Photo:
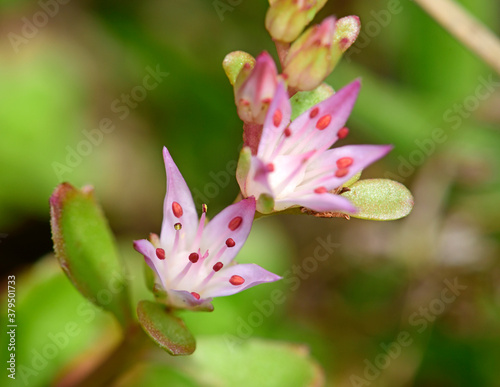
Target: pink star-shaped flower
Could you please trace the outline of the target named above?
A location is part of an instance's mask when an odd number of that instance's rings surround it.
[[[291,207],[301,206],[319,212],[340,212],[351,214],[356,212],[355,206],[346,198],[330,192],[342,185],[371,163],[385,155],[392,149],[392,145],[351,145],[330,149],[333,144],[347,135],[348,129],[344,127],[357,97],[360,87],[360,82],[356,80],[327,99],[310,108],[290,123],[291,107],[284,83],[278,85],[276,94],[268,110],[257,152],[249,158],[250,149],[243,148],[237,172],[238,182],[244,197],[265,195],[274,199],[274,207],[270,210],[261,206],[259,199],[257,210],[261,212],[281,211]]]
[[[167,292],[167,304],[179,308],[213,310],[211,302],[214,297],[231,295],[261,283],[272,282],[282,278],[254,264],[236,264],[233,260],[247,239],[252,225],[255,211],[255,199],[250,197],[227,207],[205,225],[207,207],[203,204],[201,218],[198,219],[193,199],[186,183],[166,148],[162,148],[167,176],[167,190],[164,202],[164,215],[160,237],[152,233],[151,241],[145,240],[134,241],[134,248],[144,256],[146,262],[156,275],[157,283]]]

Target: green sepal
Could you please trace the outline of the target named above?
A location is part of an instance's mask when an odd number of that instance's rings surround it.
[[[313,90],[309,91],[301,91],[296,93],[290,100],[292,108],[292,112],[291,119],[292,121],[300,115],[315,105],[323,101],[329,97],[334,94],[334,89],[326,83],[323,83]]]
[[[169,313],[165,305],[147,300],[143,300],[138,302],[137,311],[139,322],[146,334],[163,349],[170,354],[174,356],[185,355],[190,355],[196,350],[196,342],[193,336],[186,326],[183,320]]]
[[[254,57],[247,53],[242,51],[235,51],[226,55],[223,61],[222,65],[225,72],[232,86],[234,86],[237,78],[243,67],[247,62],[252,69],[255,65],[256,61]]]
[[[236,172],[236,178],[242,190],[245,185],[248,174],[250,170],[251,164],[251,159],[252,155],[250,147],[245,146],[241,149],[238,161]]]
[[[350,187],[350,191],[344,193],[341,195],[347,198],[358,208],[358,212],[350,216],[363,219],[386,221],[398,219],[407,216],[412,210],[414,203],[413,197],[408,189],[403,185],[397,182],[386,179],[365,179],[357,182]]]
[[[125,276],[124,265],[119,257],[113,236],[103,212],[94,197],[93,188],[88,186],[80,190],[75,188],[68,183],[62,183],[55,190],[50,199],[51,226],[55,252],[60,265],[67,276],[80,293],[96,305],[101,307],[113,314],[124,327],[132,321],[132,313],[130,305],[128,286]]]

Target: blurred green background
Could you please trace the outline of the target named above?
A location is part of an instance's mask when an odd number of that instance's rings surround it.
[[[287,299],[252,329],[251,336],[305,344],[324,371],[328,386],[500,386],[498,367],[500,363],[500,89],[499,76],[444,31],[412,1],[330,0],[315,20],[331,15],[359,15],[363,32],[327,81],[338,88],[361,76],[364,85],[348,125],[352,133],[344,143],[394,143],[391,154],[366,170],[363,177],[388,177],[406,184],[415,195],[415,208],[408,218],[392,222],[309,218],[305,216],[281,216],[257,221],[240,260],[255,262],[287,278],[284,282],[261,286],[232,297],[216,300],[213,314],[188,313],[184,315],[191,330],[198,335],[228,334],[237,336],[274,289],[282,289]],[[51,251],[48,199],[56,185],[65,180],[76,186],[93,184],[132,273],[139,272],[142,257],[132,249],[132,240],[160,230],[165,181],[161,150],[166,144],[189,185],[198,206],[206,202],[212,217],[239,193],[233,173],[242,140],[242,127],[234,105],[233,92],[220,64],[229,51],[244,50],[255,56],[266,49],[276,58],[272,42],[263,25],[268,1],[219,1],[229,6],[224,13],[217,11],[213,1],[193,0],[127,2],[115,1],[74,1],[44,9],[37,1],[0,1],[0,245],[3,291],[7,288],[7,275],[17,276],[18,364],[29,365],[54,332],[64,330],[66,322],[77,322],[83,333],[70,341],[49,364],[15,385],[45,386],[70,364],[95,355],[94,343],[110,348],[117,339],[110,317],[87,306],[98,317],[87,320],[73,305],[86,305],[54,263]],[[500,31],[500,3],[492,0],[459,1],[498,35]],[[156,385],[167,378],[176,386],[197,385],[171,369],[134,385]],[[325,261],[314,259],[319,237],[337,244]],[[147,297],[140,275],[134,276],[134,300]],[[150,90],[138,88],[153,70],[158,82],[148,81]],[[106,118],[115,126],[106,133],[96,130]],[[303,267],[305,275],[292,272],[293,267]],[[2,354],[8,343],[1,337]]]

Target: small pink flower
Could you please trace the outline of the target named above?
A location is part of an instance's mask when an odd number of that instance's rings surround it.
[[[356,100],[360,87],[360,82],[356,80],[327,99],[310,108],[290,123],[291,107],[284,83],[280,83],[266,117],[257,154],[250,156],[250,149],[244,148],[238,165],[237,176],[243,197],[253,196],[258,198],[257,210],[265,213],[284,210],[291,207],[301,206],[318,212],[335,211],[351,214],[356,212],[354,205],[346,198],[330,192],[345,183],[365,167],[386,154],[393,148],[389,145],[350,145],[329,149],[337,140],[345,137],[349,131],[344,126]],[[265,208],[261,203],[268,202],[270,197],[272,208]],[[261,201],[262,197],[268,200]]]
[[[203,205],[200,220],[197,215],[192,197],[186,183],[166,148],[162,148],[167,176],[167,191],[164,202],[164,215],[160,237],[152,233],[151,242],[145,239],[134,241],[134,248],[143,255],[147,263],[156,275],[156,282],[167,292],[167,304],[177,308],[213,310],[211,302],[213,297],[224,296],[234,294],[261,283],[276,281],[282,278],[254,264],[236,264],[233,260],[247,239],[252,225],[255,211],[255,200],[252,196],[226,208],[205,225],[207,206]]]

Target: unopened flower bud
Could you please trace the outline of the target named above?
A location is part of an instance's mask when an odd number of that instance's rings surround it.
[[[358,36],[360,31],[361,25],[359,17],[355,16],[347,16],[337,20],[336,25],[335,33],[333,41],[334,44],[339,46],[339,48],[343,53],[354,43]]]
[[[322,82],[331,72],[341,56],[342,52],[337,44],[334,44],[335,28],[335,17],[329,17],[320,24],[313,26],[307,30],[292,44],[284,62],[284,68],[283,73],[286,74],[289,86],[301,90],[311,90],[319,86]]]
[[[255,59],[249,54],[243,51],[235,51],[226,55],[223,61],[223,68],[231,84],[234,85],[238,76],[242,70],[247,69],[252,69],[255,65]]]
[[[274,62],[272,58],[266,51],[259,55],[253,68],[246,62],[238,75],[234,84],[235,98],[239,117],[246,123],[259,124],[263,123],[268,108],[271,101],[274,96],[277,84],[277,70]]]
[[[270,0],[270,7],[266,15],[265,25],[273,39],[285,42],[290,42],[294,41],[311,21],[319,10],[324,6],[327,0]]]

